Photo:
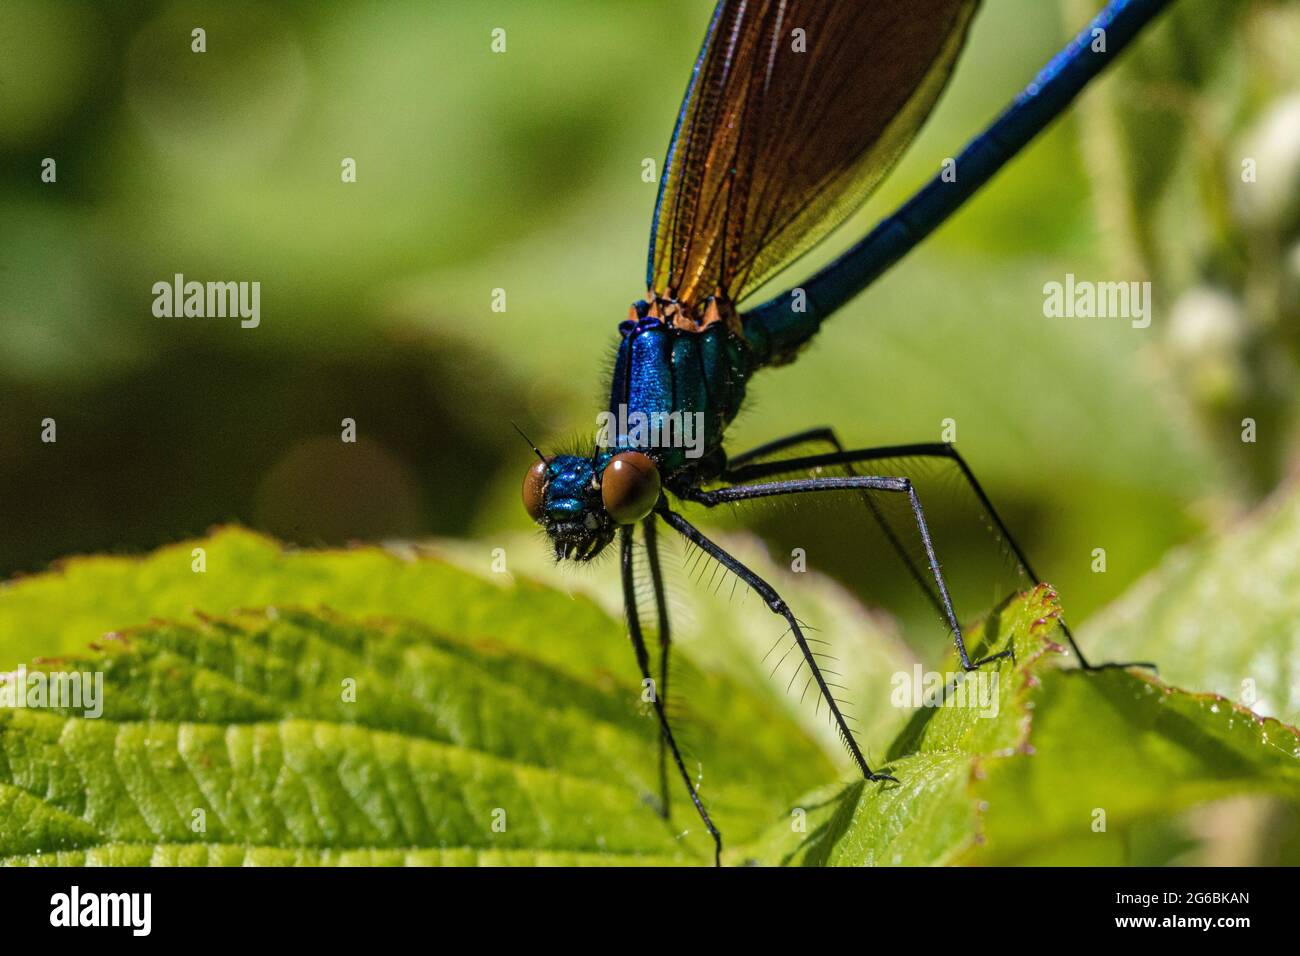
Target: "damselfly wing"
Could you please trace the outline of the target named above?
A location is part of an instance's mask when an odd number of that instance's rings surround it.
[[[654,217],[647,280],[650,292],[678,302],[689,317],[701,322],[706,298],[719,293],[737,303],[840,225],[875,189],[919,130],[949,79],[978,4],[977,0],[912,0],[906,3],[831,3],[824,0],[792,0],[782,3],[730,2],[719,4],[693,75],[669,150]]]

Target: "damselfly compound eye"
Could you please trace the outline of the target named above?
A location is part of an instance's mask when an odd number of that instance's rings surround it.
[[[536,521],[540,521],[544,513],[544,494],[547,477],[547,470],[550,460],[549,456],[546,460],[539,461],[530,468],[524,478],[522,489],[522,497],[524,506],[528,514]]]
[[[602,478],[602,499],[606,511],[616,523],[625,525],[635,523],[648,515],[659,498],[661,484],[658,470],[653,460],[640,452],[624,452],[613,457],[604,470]]]

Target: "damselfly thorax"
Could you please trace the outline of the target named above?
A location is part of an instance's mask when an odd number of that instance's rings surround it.
[[[746,381],[754,366],[754,354],[745,339],[737,313],[726,296],[716,293],[695,311],[673,298],[653,295],[632,305],[628,319],[619,324],[620,341],[613,371],[608,408],[597,417],[595,442],[590,452],[545,456],[526,474],[523,492],[526,508],[553,541],[556,557],[585,561],[594,558],[612,541],[618,527],[642,521],[658,503],[664,488],[680,497],[721,475],[727,460],[722,448],[723,434],[743,403]]]
[[[612,377],[608,415],[621,424],[644,426],[639,431],[631,429],[606,436],[605,447],[643,452],[655,460],[666,486],[675,491],[685,483],[697,484],[722,472],[721,447],[724,432],[741,407],[754,360],[733,304],[722,294],[714,294],[697,310],[690,310],[677,300],[656,296],[634,303],[619,330],[621,337]]]

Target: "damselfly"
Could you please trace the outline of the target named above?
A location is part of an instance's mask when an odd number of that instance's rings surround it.
[[[653,584],[661,650],[654,706],[661,733],[661,765],[666,748],[721,856],[721,840],[685,767],[665,709],[670,633],[655,534],[661,521],[732,572],[784,619],[855,763],[869,782],[896,779],[871,768],[837,703],[796,616],[774,587],[674,511],[673,498],[709,507],[778,496],[850,492],[882,494],[906,501],[922,558],[912,571],[941,613],[966,671],[1010,653],[974,658],[969,654],[917,491],[907,474],[807,476],[810,470],[908,457],[945,459],[956,465],[1028,578],[1038,580],[963,458],[946,442],[847,451],[830,428],[811,429],[730,457],[723,450],[724,432],[742,405],[748,380],[760,369],[790,362],[823,322],[935,229],[1061,112],[1142,30],[1170,0],[1113,0],[956,159],[949,176],[941,172],[847,252],[799,286],[744,312],[736,305],[832,231],[872,192],[923,124],[951,75],[979,0],[721,0],[713,15],[671,139],[652,223],[645,299],[634,303],[621,332],[609,401],[609,427],[587,454],[539,456],[523,482],[524,506],[552,539],[557,558],[588,561],[618,537],[627,621],[642,679],[654,681],[634,590],[634,535],[641,529]],[[780,458],[782,452],[812,442],[827,447],[823,454]],[[1089,665],[1066,627],[1066,635],[1084,667]],[[903,561],[913,560],[892,536]]]

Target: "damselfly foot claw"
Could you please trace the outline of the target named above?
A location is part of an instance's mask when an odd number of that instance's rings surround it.
[[[1086,663],[1082,665],[1082,669],[1089,671],[1100,671],[1117,669],[1138,668],[1147,669],[1158,675],[1158,666],[1153,662],[1142,662],[1134,661],[1132,662],[1108,662],[1100,664],[1092,664]]]
[[[963,669],[968,672],[973,671],[985,664],[1005,658],[1010,658],[1014,665],[1016,661],[1013,647],[1009,649],[996,653],[972,662],[967,662],[963,664]]]
[[[893,776],[886,773],[871,773],[865,778],[870,782],[887,781],[896,783],[900,782]]]

